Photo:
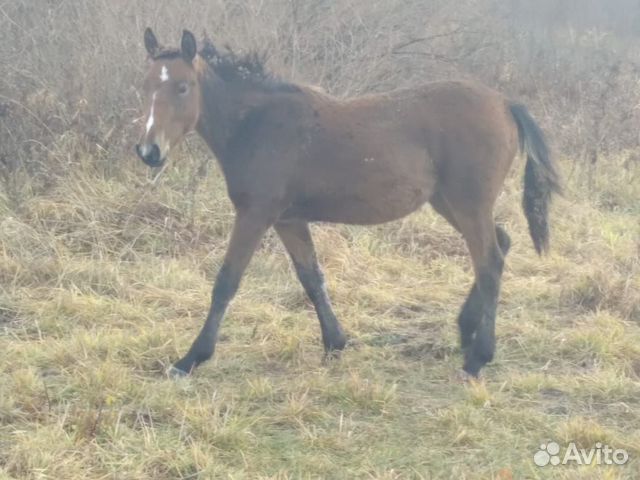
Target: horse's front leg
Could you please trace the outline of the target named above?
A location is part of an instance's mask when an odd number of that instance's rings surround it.
[[[237,213],[232,233],[223,264],[218,273],[213,290],[210,309],[203,327],[186,355],[169,369],[169,376],[185,376],[192,372],[195,367],[212,357],[215,347],[219,326],[229,303],[237,291],[242,275],[263,235],[273,222],[276,216],[261,210],[248,210]]]

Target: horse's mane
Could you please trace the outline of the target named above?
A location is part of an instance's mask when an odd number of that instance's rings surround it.
[[[283,80],[274,75],[265,68],[267,54],[263,52],[252,51],[243,55],[237,55],[230,47],[225,46],[226,52],[220,53],[208,38],[205,38],[199,54],[216,74],[221,77],[224,81],[247,85],[271,91],[296,92],[300,91],[299,87]]]
[[[226,45],[224,54],[217,50],[209,39],[205,37],[202,48],[198,53],[210,68],[225,81],[270,91],[291,92],[299,92],[301,88],[270,73],[265,67],[267,59],[267,54],[263,52],[252,51],[243,55],[239,55]],[[151,58],[154,60],[181,58],[182,54],[180,49],[163,47]]]

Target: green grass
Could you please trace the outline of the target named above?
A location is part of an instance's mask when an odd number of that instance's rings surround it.
[[[190,378],[170,382],[162,372],[190,345],[206,314],[212,282],[224,251],[232,214],[217,168],[193,190],[191,164],[178,162],[155,186],[147,185],[139,165],[118,180],[104,178],[87,164],[57,181],[46,195],[28,195],[18,204],[0,199],[0,478],[101,479],[247,478],[506,479],[514,478],[605,479],[637,478],[640,467],[640,285],[638,183],[630,182],[612,160],[610,169],[599,170],[596,190],[583,191],[570,182],[567,196],[555,203],[552,214],[552,251],[540,259],[533,251],[520,206],[522,165],[518,163],[495,212],[512,236],[514,246],[507,260],[498,323],[498,354],[479,384],[456,382],[460,364],[455,317],[471,282],[471,269],[462,239],[428,208],[395,223],[373,227],[315,225],[313,231],[335,309],[353,341],[340,360],[323,364],[318,323],[274,234],[264,239],[223,325],[216,357]],[[591,448],[597,441],[628,450],[631,459],[625,467],[536,467],[532,459],[540,444],[552,440]]]

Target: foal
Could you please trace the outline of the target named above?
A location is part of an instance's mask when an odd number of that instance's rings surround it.
[[[548,207],[552,194],[561,188],[541,131],[524,106],[511,102],[489,88],[468,82],[440,82],[378,95],[339,100],[313,87],[282,82],[267,74],[259,57],[218,53],[209,41],[199,53],[192,33],[184,30],[179,50],[160,47],[152,30],[146,29],[143,40],[152,62],[145,80],[147,122],[136,152],[149,167],[163,166],[169,152],[190,131],[196,129],[214,153],[222,169],[236,216],[227,252],[215,282],[210,310],[202,329],[187,354],[170,369],[172,375],[185,375],[213,355],[220,322],[260,239],[273,226],[292,259],[297,275],[318,314],[326,353],[344,349],[346,337],[332,309],[310,235],[309,223],[317,221],[372,225],[404,217],[428,201],[465,239],[473,262],[475,281],[458,317],[466,373],[476,377],[495,352],[495,317],[504,260],[510,245],[509,235],[493,221],[493,205],[518,149],[526,153],[523,206],[535,248],[539,254],[548,249]]]

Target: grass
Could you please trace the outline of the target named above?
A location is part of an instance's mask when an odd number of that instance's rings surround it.
[[[353,343],[340,360],[323,365],[318,323],[276,238],[270,233],[257,253],[224,323],[216,357],[190,378],[170,382],[162,373],[189,346],[206,314],[212,281],[220,263],[233,215],[217,168],[193,187],[193,165],[184,157],[155,185],[145,183],[142,167],[124,162],[119,177],[101,175],[89,157],[72,173],[56,179],[47,194],[31,195],[27,187],[21,202],[0,199],[0,478],[41,479],[307,478],[446,479],[633,479],[640,469],[640,284],[638,188],[612,160],[595,175],[598,182],[588,193],[569,181],[567,197],[556,201],[552,215],[552,252],[539,259],[533,251],[520,206],[522,165],[519,161],[498,203],[497,216],[510,232],[514,244],[507,260],[498,324],[498,355],[481,382],[464,384],[454,381],[461,362],[454,319],[472,280],[462,239],[428,208],[400,221],[371,228],[321,225],[312,229],[335,307]],[[552,440],[590,449],[597,441],[628,450],[628,465],[535,467],[532,459],[540,444]]]

